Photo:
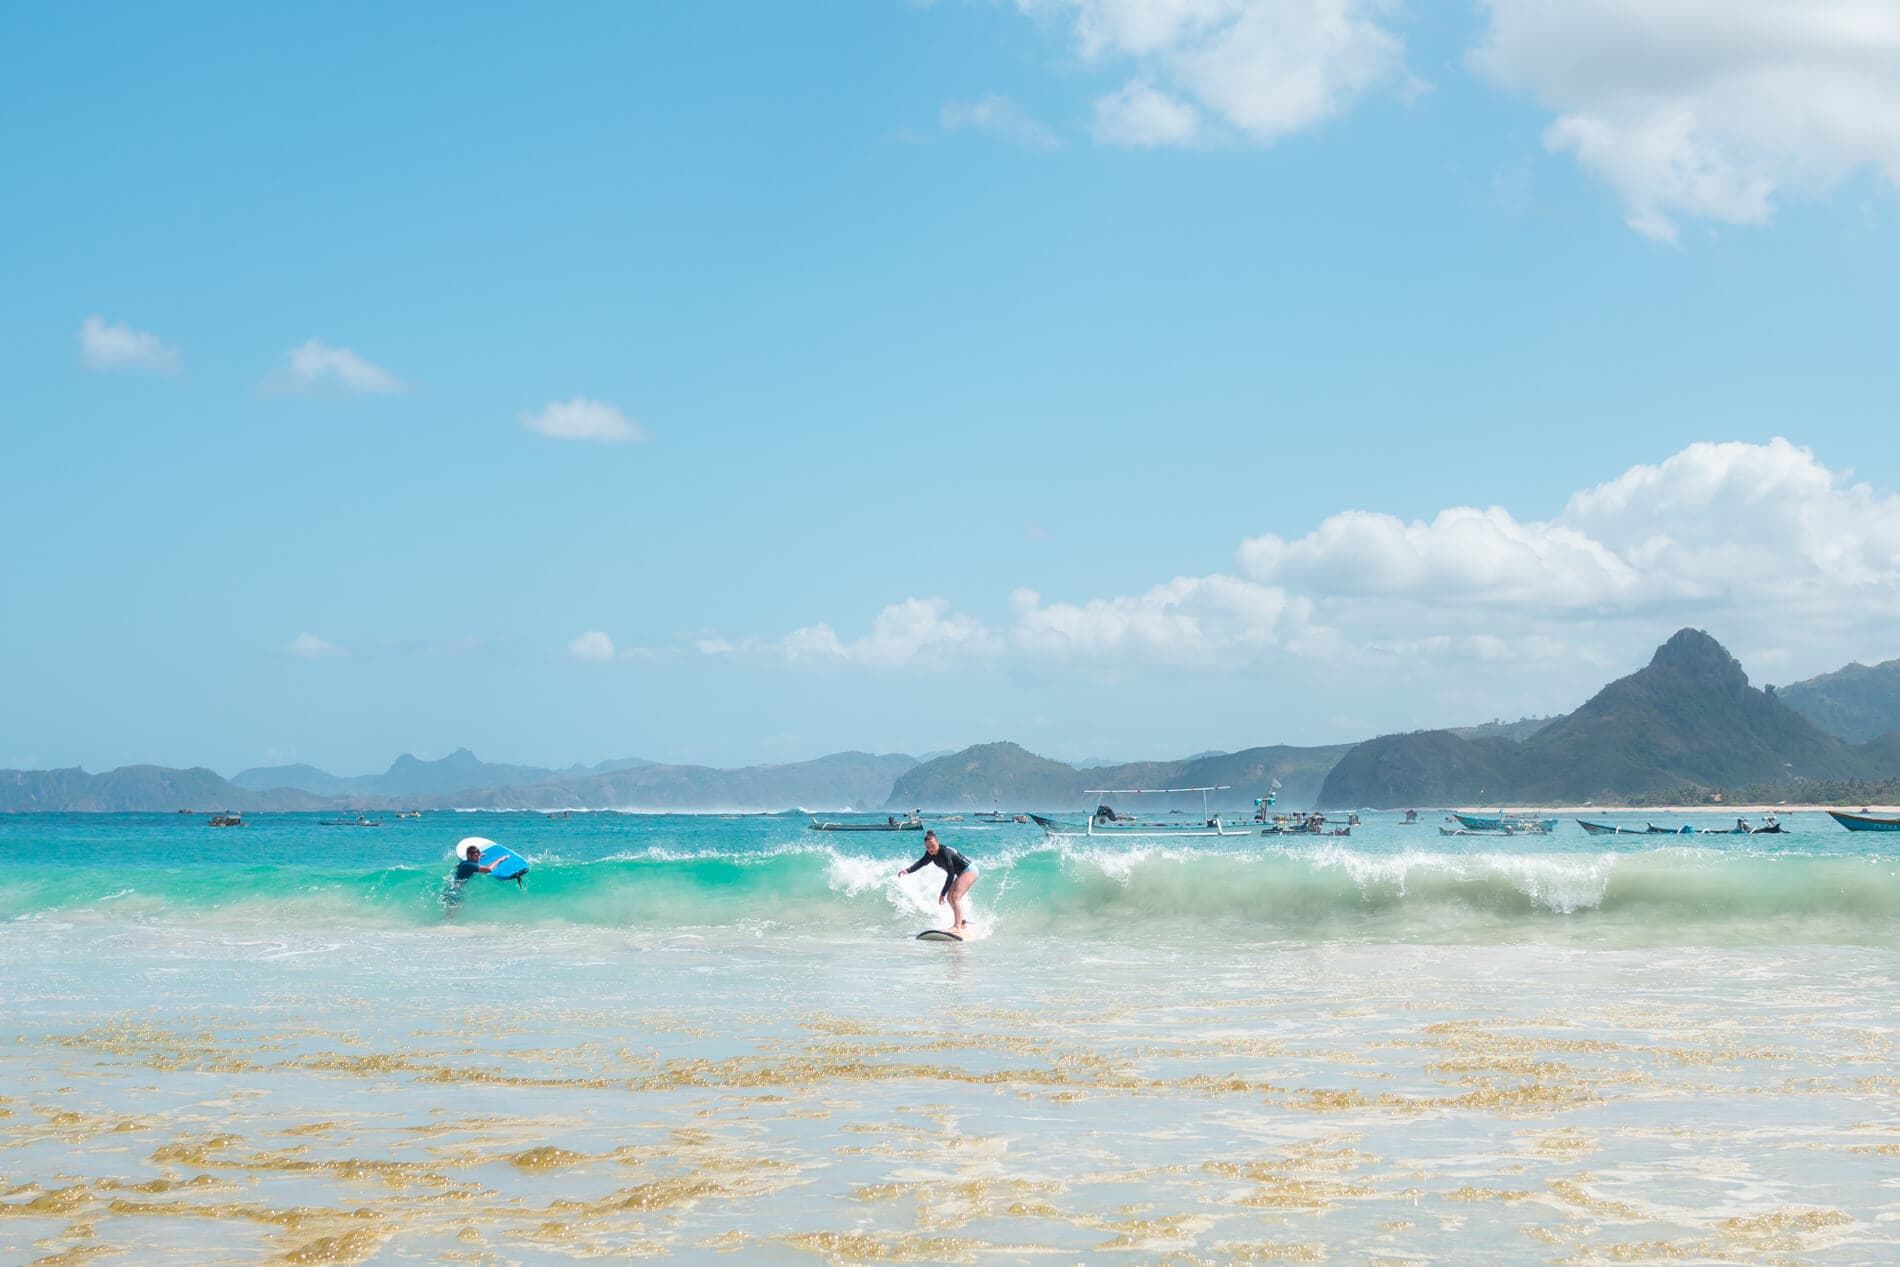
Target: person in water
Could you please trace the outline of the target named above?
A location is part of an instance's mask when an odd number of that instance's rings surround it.
[[[442,896],[442,901],[446,914],[453,917],[463,898],[467,881],[475,875],[492,873],[497,863],[481,865],[481,847],[470,845],[466,855],[458,863]]]
[[[458,864],[453,877],[456,882],[465,882],[475,874],[491,874],[497,864],[481,865],[481,850],[479,846],[470,845],[464,859]]]
[[[923,856],[907,868],[900,870],[899,876],[907,876],[932,863],[944,869],[946,878],[938,900],[940,905],[949,903],[954,919],[951,931],[962,932],[968,927],[963,914],[962,900],[977,878],[977,870],[971,862],[957,851],[941,844],[935,832],[931,830],[925,833]]]

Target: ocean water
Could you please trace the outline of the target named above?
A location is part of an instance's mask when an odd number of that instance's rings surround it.
[[[1795,815],[1783,837],[1588,837],[1567,820],[1551,837],[1450,837],[1373,814],[1348,838],[1049,842],[1031,827],[947,823],[940,830],[979,866],[968,944],[918,943],[914,932],[945,920],[936,868],[896,879],[921,848],[917,834],[816,835],[793,817],[435,814],[367,830],[284,814],[223,831],[190,816],[0,816],[0,1263],[516,1263],[647,1257],[753,1263],[1892,1263],[1900,1260],[1900,837],[1846,834],[1822,816]],[[523,886],[480,878],[445,903],[451,846],[467,833],[496,838],[535,862]]]

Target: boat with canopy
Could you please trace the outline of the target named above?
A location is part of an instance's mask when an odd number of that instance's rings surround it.
[[[1098,798],[1138,796],[1199,794],[1203,800],[1198,820],[1177,809],[1148,815],[1120,813],[1105,799],[1100,799],[1082,827],[1037,815],[1029,816],[1049,835],[1197,837],[1232,836],[1250,836],[1254,829],[1248,822],[1228,823],[1209,806],[1209,793],[1231,790],[1231,785],[1214,785],[1202,787],[1165,788],[1085,789],[1085,795]]]

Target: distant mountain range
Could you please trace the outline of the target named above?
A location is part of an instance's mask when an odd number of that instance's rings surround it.
[[[230,780],[236,787],[256,791],[288,787],[324,797],[356,796],[406,798],[438,796],[463,790],[535,784],[555,780],[569,780],[653,766],[655,762],[631,758],[602,762],[590,767],[574,766],[564,770],[483,762],[464,747],[439,760],[426,761],[404,753],[383,773],[342,778],[306,764],[254,768],[241,771]]]
[[[464,749],[436,762],[403,756],[383,775],[346,780],[306,765],[243,772],[248,787],[206,769],[174,770],[151,766],[127,767],[97,775],[78,770],[0,771],[0,812],[172,812],[179,810],[260,812],[279,811],[491,808],[495,809],[772,810],[799,808],[829,811],[879,808],[898,777],[918,763],[906,754],[837,753],[814,761],[728,770],[627,760],[557,772],[539,768],[484,763]],[[285,775],[304,786],[257,787],[256,783]],[[483,787],[468,781],[496,777],[521,780]]]
[[[1894,775],[1893,745],[1856,746],[1825,732],[1772,693],[1752,687],[1737,661],[1703,631],[1684,629],[1662,644],[1646,668],[1609,684],[1574,712],[1550,721],[1520,742],[1437,731],[1385,736],[1356,746],[1329,772],[1317,798],[1322,806],[1401,807],[1411,805],[1611,802],[1637,796],[1664,794],[1693,800],[1720,789],[1793,784],[1801,780],[1855,780]]]
[[[421,808],[700,810],[1076,810],[1092,808],[1090,788],[1225,786],[1209,803],[1222,811],[1246,809],[1276,781],[1286,808],[1630,801],[1668,796],[1695,799],[1723,790],[1826,786],[1851,799],[1866,782],[1900,778],[1900,660],[1841,670],[1777,689],[1754,689],[1738,663],[1708,634],[1685,628],[1662,645],[1646,667],[1607,686],[1570,715],[1383,736],[1357,745],[1259,747],[1158,762],[1055,761],[1005,741],[925,756],[844,752],[805,762],[727,769],[623,759],[561,769],[484,762],[466,748],[429,762],[405,753],[380,774],[340,777],[306,764],[252,768],[227,781],[211,770],[132,766],[94,775],[81,770],[0,771],[0,812],[346,811]],[[1200,809],[1199,795],[1143,798],[1147,809]]]
[[[77,768],[41,771],[0,770],[0,812],[172,812],[179,809],[258,811],[299,811],[327,808],[328,801],[293,788],[259,792],[238,788],[214,772],[201,767],[181,770],[141,764],[94,775]]]
[[[724,770],[701,766],[650,764],[578,778],[559,778],[528,784],[459,792],[452,799],[457,807],[550,809],[577,808],[775,810],[798,808],[817,810],[872,809],[882,804],[894,781],[917,764],[915,758],[902,754],[877,755],[846,751],[805,762]]]
[[[986,809],[1091,810],[1088,789],[1227,786],[1227,790],[1210,795],[1208,805],[1221,809],[1251,808],[1253,799],[1265,795],[1274,779],[1281,781],[1280,798],[1290,805],[1310,805],[1327,772],[1351,745],[1310,748],[1278,746],[1202,755],[1170,762],[1139,762],[1079,768],[1031,753],[1011,741],[980,745],[918,765],[898,778],[885,805],[889,809]],[[1143,806],[1156,809],[1178,808],[1200,810],[1202,799],[1196,795],[1144,799]]]

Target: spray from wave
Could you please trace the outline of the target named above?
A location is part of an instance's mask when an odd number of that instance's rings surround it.
[[[1041,841],[982,861],[971,907],[978,927],[1014,934],[1128,938],[1184,932],[1250,940],[1336,936],[1512,939],[1605,930],[1647,940],[1734,936],[1884,942],[1900,938],[1900,874],[1888,859],[1669,848],[1637,853],[1364,853],[1332,845],[1219,853],[1187,849],[1108,849]],[[744,852],[647,847],[588,861],[543,855],[523,886],[477,878],[455,899],[441,866],[399,866],[362,870],[294,864],[18,869],[0,874],[0,920],[293,922],[306,927],[425,925],[450,919],[472,925],[692,929],[778,926],[808,933],[913,930],[944,921],[934,869],[899,879],[897,859],[789,842]]]

